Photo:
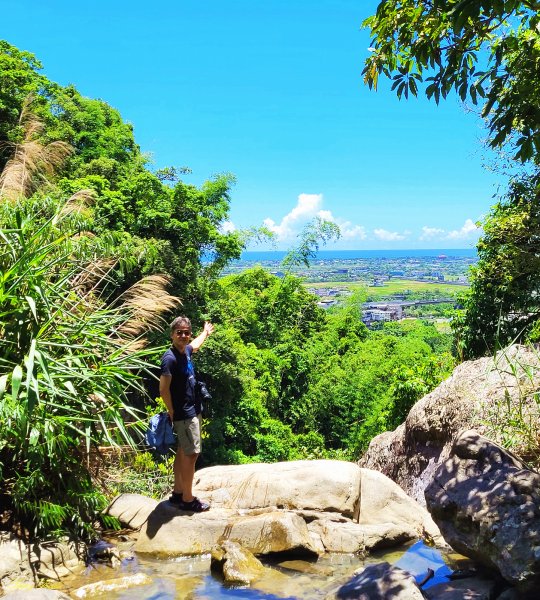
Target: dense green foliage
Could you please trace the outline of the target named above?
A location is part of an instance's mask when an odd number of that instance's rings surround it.
[[[540,332],[540,271],[539,248],[540,216],[540,183],[537,176],[529,176],[513,181],[506,197],[494,207],[484,222],[484,234],[478,245],[479,261],[472,271],[471,291],[462,298],[465,310],[454,323],[458,348],[464,359],[489,353],[512,342],[527,339],[537,342]]]
[[[1,509],[11,511],[31,533],[42,534],[66,530],[81,534],[91,525],[103,507],[105,498],[95,488],[85,462],[92,447],[99,444],[133,443],[125,418],[134,415],[128,401],[130,391],[141,391],[139,374],[150,367],[154,351],[144,348],[140,335],[150,328],[145,317],[152,316],[159,325],[159,313],[172,308],[177,303],[163,289],[163,281],[152,278],[140,282],[112,303],[100,293],[101,282],[112,265],[110,252],[106,245],[86,236],[72,237],[79,219],[72,215],[68,204],[59,211],[49,200],[22,200],[15,204],[2,204],[0,212],[0,373],[0,421],[2,428],[0,451]],[[155,304],[149,312],[144,301]]]
[[[346,307],[327,313],[316,307],[316,299],[305,291],[299,280],[291,276],[280,279],[259,268],[222,279],[208,309],[219,327],[197,359],[199,369],[205,376],[216,398],[209,407],[212,417],[208,425],[210,435],[206,445],[205,458],[212,462],[259,460],[283,460],[306,457],[342,456],[354,459],[376,434],[394,427],[402,421],[412,404],[448,374],[452,364],[449,334],[439,334],[433,325],[419,322],[387,323],[381,331],[369,332],[361,321],[360,298],[352,297]]]

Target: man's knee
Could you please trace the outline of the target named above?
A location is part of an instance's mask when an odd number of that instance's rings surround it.
[[[185,458],[190,462],[196,462],[197,459],[200,453],[184,454]]]

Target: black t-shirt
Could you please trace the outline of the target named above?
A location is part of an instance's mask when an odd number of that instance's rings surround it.
[[[194,417],[201,412],[201,406],[196,397],[195,390],[195,374],[191,359],[193,349],[190,343],[186,348],[184,353],[180,353],[174,346],[167,350],[163,356],[161,362],[161,374],[172,377],[170,385],[170,390],[174,413],[173,420],[182,420]]]

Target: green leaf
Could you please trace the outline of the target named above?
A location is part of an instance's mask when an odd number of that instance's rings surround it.
[[[63,382],[64,387],[74,396],[78,395],[77,394],[77,392],[73,384],[70,380],[68,380]]]
[[[1,402],[4,395],[7,383],[8,377],[7,373],[4,375],[0,376],[0,400]]]
[[[13,370],[12,375],[12,379],[11,383],[12,387],[12,401],[15,403],[17,400],[22,381],[23,371],[21,366],[17,365]]]
[[[38,321],[38,317],[37,316],[35,300],[31,297],[29,296],[25,296],[25,298],[29,305],[35,320]]]

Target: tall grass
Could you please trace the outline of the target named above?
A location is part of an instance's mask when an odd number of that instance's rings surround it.
[[[498,352],[494,359],[494,367],[499,377],[504,392],[502,398],[496,401],[489,409],[485,423],[487,435],[491,436],[500,441],[504,446],[517,454],[532,466],[537,468],[540,464],[540,351],[537,345],[530,344],[519,351],[520,346],[511,346]]]
[[[140,376],[154,364],[156,350],[146,348],[144,336],[149,329],[162,326],[160,317],[179,303],[166,292],[167,278],[161,277],[147,278],[112,303],[102,294],[115,261],[100,241],[91,236],[74,235],[77,212],[62,206],[48,215],[40,207],[47,203],[21,198],[0,208],[0,512],[6,512],[32,536],[51,537],[64,531],[87,536],[105,501],[95,485],[88,469],[87,458],[92,446],[127,444],[133,446],[133,432],[140,426],[138,416],[127,401],[132,392],[144,394]]]

